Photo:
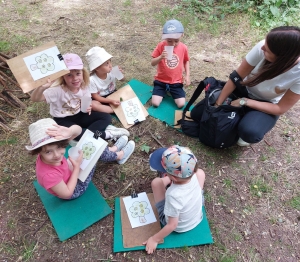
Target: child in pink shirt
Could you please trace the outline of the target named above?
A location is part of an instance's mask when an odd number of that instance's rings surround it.
[[[29,130],[31,145],[25,148],[29,150],[31,155],[37,155],[36,166],[36,174],[38,183],[50,193],[62,199],[73,199],[82,195],[86,190],[93,176],[96,167],[94,167],[84,182],[80,181],[78,178],[83,155],[81,150],[78,159],[66,158],[64,156],[68,142],[76,137],[81,133],[82,129],[80,126],[76,125],[69,127],[59,126],[53,119],[48,118],[37,121],[29,126]],[[124,164],[131,154],[126,154],[124,151],[128,140],[127,136],[121,136],[112,147],[106,147],[99,159],[103,161],[118,161],[119,164]]]

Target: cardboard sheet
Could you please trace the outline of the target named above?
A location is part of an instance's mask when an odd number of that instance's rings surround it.
[[[175,110],[174,126],[174,128],[179,129],[181,128],[181,125],[177,125],[178,121],[182,119],[182,117],[183,111],[179,110]],[[187,111],[186,114],[185,120],[189,121],[193,121],[192,119],[186,118],[189,117],[190,117],[190,111]]]
[[[107,97],[108,98],[120,101],[120,99],[121,97],[123,101],[125,101],[132,98],[137,97],[137,96],[131,87],[127,83],[127,85],[119,89],[115,92]],[[125,128],[130,128],[128,127],[134,126],[129,124],[128,124],[122,108],[121,106],[115,107],[111,105],[112,108],[120,121]],[[146,117],[149,115],[147,111],[140,101],[139,100],[140,105],[145,116]]]
[[[199,225],[194,229],[184,233],[179,233],[173,232],[164,239],[164,243],[158,245],[156,249],[171,248],[176,248],[188,246],[195,246],[200,245],[211,244],[214,242],[211,233],[206,213],[205,207],[203,205],[202,209],[203,213],[203,219]],[[114,235],[113,252],[123,252],[137,250],[144,250],[146,247],[141,245],[133,247],[126,247],[122,235],[121,211],[120,206],[120,202],[121,204],[120,198],[116,198],[115,201],[114,227]]]
[[[152,193],[149,194],[147,194],[148,197],[156,218],[158,220],[155,222],[144,226],[133,228],[132,228],[127,214],[123,199],[123,197],[121,197],[120,206],[121,213],[122,229],[123,245],[125,248],[129,248],[143,245],[141,244],[151,236],[158,232],[161,228],[158,216],[157,210],[155,206],[154,198]]]
[[[56,46],[54,42],[52,41],[48,43],[47,43],[23,54],[8,60],[7,59],[7,64],[8,64],[17,81],[21,87],[24,93],[26,93],[46,83],[49,78],[52,82],[61,76],[62,76],[70,72],[68,71],[70,70],[65,69],[37,80],[35,82],[29,71],[24,60],[24,58],[35,54],[48,49]]]

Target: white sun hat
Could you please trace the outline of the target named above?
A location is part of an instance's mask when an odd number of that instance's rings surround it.
[[[89,66],[90,71],[92,71],[101,65],[105,62],[113,57],[113,56],[106,52],[105,49],[97,46],[93,47],[87,52],[85,56]]]
[[[57,124],[56,123],[53,119],[49,118],[45,118],[37,121],[29,126],[29,132],[31,144],[30,146],[25,146],[27,150],[31,151],[49,143],[55,142],[63,140],[70,138],[69,137],[65,137],[61,139],[56,139],[52,136],[50,136],[46,133],[47,129],[53,127],[53,124]]]

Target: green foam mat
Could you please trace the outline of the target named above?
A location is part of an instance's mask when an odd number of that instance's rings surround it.
[[[179,233],[173,232],[164,239],[164,243],[158,245],[156,249],[171,248],[177,248],[187,246],[194,246],[199,245],[212,244],[213,240],[209,226],[206,214],[205,208],[203,205],[203,219],[201,223],[194,229],[184,233]],[[146,248],[143,245],[135,247],[129,248],[124,248],[123,245],[122,228],[121,219],[120,202],[120,198],[116,198],[115,201],[114,227],[114,235],[113,252],[122,252],[138,250],[143,250]]]
[[[128,83],[131,87],[143,105],[145,105],[147,102],[152,96],[152,94],[153,86],[150,86],[138,80],[134,79],[133,79],[128,82]]]
[[[101,219],[111,213],[112,211],[106,202],[93,183],[91,181],[86,191],[83,195],[76,199],[72,200],[64,200],[57,197],[47,192],[44,188],[39,185],[37,181],[34,181],[33,183],[52,223],[60,241],[63,241],[77,234]]]
[[[175,115],[175,110],[184,110],[183,109],[178,109],[178,108],[173,98],[167,95],[163,98],[163,99],[159,107],[155,107],[151,106],[148,110],[149,115],[150,115],[155,118],[158,119],[172,127],[173,127],[174,123]],[[190,108],[190,111],[193,107],[193,104]],[[182,130],[178,129],[176,130],[180,131]]]

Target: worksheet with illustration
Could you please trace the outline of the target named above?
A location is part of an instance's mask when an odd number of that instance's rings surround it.
[[[121,102],[121,106],[125,116],[126,120],[128,124],[134,124],[137,119],[140,122],[145,120],[146,119],[140,104],[138,97],[135,97],[128,100],[124,101]]]
[[[66,70],[67,68],[63,59],[62,58],[58,49],[56,46],[50,48],[23,58],[27,68],[31,75],[34,81],[56,73],[62,70]]]
[[[140,227],[149,224],[153,223],[157,221],[151,205],[147,195],[145,192],[144,192],[137,195],[139,197],[135,197],[133,198],[132,196],[124,197],[123,199],[126,211],[128,215],[130,223],[132,228]]]
[[[77,144],[76,147],[83,151],[83,160],[80,166],[80,170],[78,179],[84,182],[90,173],[91,171],[98,161],[100,157],[107,145],[107,142],[99,137],[98,138],[94,138],[94,133],[89,130],[87,128],[85,132]]]

